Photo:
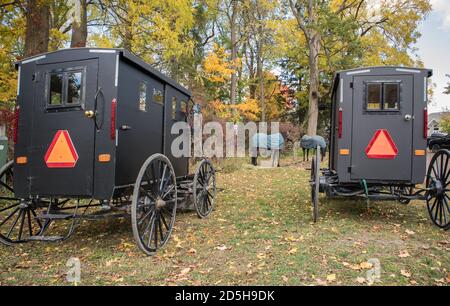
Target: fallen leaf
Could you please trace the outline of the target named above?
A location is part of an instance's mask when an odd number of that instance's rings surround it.
[[[327,282],[320,279],[316,279],[317,284],[321,286],[323,286],[327,284]]]
[[[289,277],[283,276],[282,275],[282,279],[284,282],[288,282],[289,279],[287,278]]]
[[[360,268],[363,269],[371,269],[373,266],[373,264],[368,262],[363,262],[359,264]]]
[[[398,257],[403,258],[410,257],[410,253],[409,255],[408,251],[401,251],[399,255],[398,256]]]
[[[362,277],[357,277],[356,281],[361,284],[365,283],[366,281],[366,279]]]
[[[336,280],[336,274],[331,274],[327,276],[327,280],[328,282],[332,282]]]
[[[197,251],[193,248],[192,248],[188,250],[188,253],[193,254],[195,254]]]
[[[191,271],[191,268],[190,267],[186,267],[188,268],[183,268],[185,269],[181,270],[180,274],[183,275],[185,275]]]
[[[406,229],[405,232],[409,235],[413,235],[416,233],[414,231]]]
[[[227,250],[227,246],[225,245],[220,246],[217,247],[215,248],[221,251]]]
[[[411,275],[411,273],[405,270],[401,270],[400,273],[401,275],[407,278],[409,278]]]
[[[297,253],[298,249],[297,248],[293,248],[289,250],[288,253],[289,255],[293,255],[293,254]]]

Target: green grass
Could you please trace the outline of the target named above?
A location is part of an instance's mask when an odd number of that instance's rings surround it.
[[[320,221],[316,224],[311,223],[311,213],[308,164],[295,161],[290,157],[282,159],[282,167],[275,169],[260,169],[249,166],[246,159],[224,160],[217,166],[223,170],[218,175],[218,192],[215,212],[205,220],[198,219],[194,212],[178,214],[173,234],[167,246],[153,257],[144,256],[133,243],[130,219],[84,222],[71,240],[56,244],[32,243],[11,248],[0,246],[0,285],[70,285],[66,280],[68,258],[77,257],[82,261],[81,285],[125,284],[152,285],[245,285],[307,285],[311,284],[362,285],[370,268],[366,261],[377,258],[381,267],[380,285],[448,285],[450,275],[449,234],[433,226],[428,217],[424,203],[417,201],[407,206],[391,202],[371,202],[368,208],[366,201],[329,199],[321,198]]]

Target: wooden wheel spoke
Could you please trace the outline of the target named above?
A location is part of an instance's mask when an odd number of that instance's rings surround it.
[[[7,217],[2,221],[0,223],[0,227],[4,225],[7,221],[11,219],[12,217],[13,216],[18,212],[20,208],[16,208],[13,212],[8,215],[8,217]]]
[[[9,186],[1,180],[0,181],[0,185],[4,187],[10,191],[10,192],[14,193],[14,192],[13,188]]]
[[[154,227],[155,219],[157,218],[152,217],[152,219],[149,223],[150,227],[150,231],[148,240],[147,247],[151,248],[151,244],[153,239],[152,240],[153,236]]]
[[[15,227],[16,226],[19,219],[23,213],[23,210],[20,210],[19,213],[16,218],[9,230],[6,237],[9,238],[11,235]]]
[[[23,211],[21,217],[20,226],[19,224],[19,229],[18,240],[20,241],[22,238],[24,224],[26,211],[25,213],[25,211]]]
[[[27,212],[28,227],[29,229],[29,235],[32,236],[33,234],[32,228],[31,215],[29,209]]]
[[[14,204],[5,208],[0,209],[0,212],[2,212],[18,206],[19,205],[21,204],[19,203],[15,203],[17,204]]]

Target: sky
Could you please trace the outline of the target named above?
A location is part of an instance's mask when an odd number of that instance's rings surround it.
[[[450,0],[430,0],[433,6],[433,10],[419,28],[422,35],[417,44],[419,58],[423,61],[426,68],[433,69],[433,73],[432,82],[436,84],[434,91],[433,101],[429,107],[429,113],[438,112],[446,107],[450,110],[450,95],[443,94],[444,88],[450,79],[445,76],[450,73]]]

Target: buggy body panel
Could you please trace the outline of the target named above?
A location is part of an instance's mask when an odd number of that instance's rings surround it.
[[[115,190],[134,184],[140,168],[148,156],[157,153],[165,153],[173,162],[177,175],[185,176],[188,171],[188,157],[174,158],[166,148],[170,141],[165,120],[167,105],[173,99],[166,95],[179,96],[177,109],[181,111],[180,100],[186,101],[186,111],[190,96],[190,92],[177,83],[162,74],[128,51],[120,49],[77,48],[55,51],[20,61],[16,65],[20,75],[17,106],[20,108],[18,126],[18,141],[15,146],[15,165],[14,188],[17,197],[26,199],[40,197],[79,197],[109,200],[115,196]],[[70,167],[49,167],[45,159],[57,131],[67,131],[78,156],[76,163]],[[66,74],[71,70],[82,71],[80,95],[75,106],[68,102],[72,89],[68,89],[71,82]],[[50,95],[55,101],[59,98],[53,96],[51,74],[55,72],[63,74],[61,97],[64,105],[52,105]],[[162,103],[153,102],[153,93],[155,89],[162,93]],[[186,121],[186,114],[179,113],[173,122],[180,120]],[[27,157],[26,164],[17,164],[17,157]],[[84,112],[93,111],[96,115],[90,119]],[[107,161],[101,161],[99,156],[109,156]],[[146,83],[145,94],[142,94],[142,83]],[[113,115],[113,100],[117,104]],[[143,110],[141,101],[143,96],[145,106]]]
[[[427,104],[427,80],[432,74],[432,70],[397,67],[372,67],[338,72],[335,77],[333,89],[330,142],[330,153],[329,168],[336,173],[340,184],[360,183],[363,179],[370,184],[417,184],[423,182],[426,164],[426,154],[416,154],[416,152],[426,152],[426,139],[423,134]],[[388,158],[377,158],[369,157],[367,151],[371,142],[378,130],[385,130],[390,135],[395,146],[398,151],[396,155]],[[398,89],[397,103],[388,103],[394,101],[392,88]],[[378,98],[381,103],[369,103]],[[376,94],[378,88],[380,92]]]

